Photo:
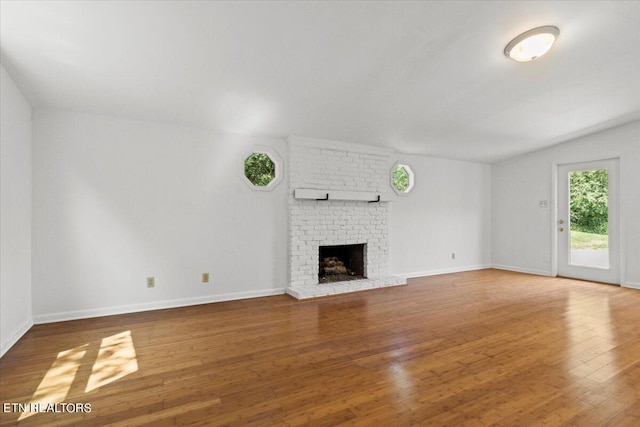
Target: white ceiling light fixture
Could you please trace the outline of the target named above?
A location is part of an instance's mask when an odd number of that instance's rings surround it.
[[[542,26],[527,31],[519,35],[507,44],[504,51],[506,56],[519,62],[526,62],[537,59],[549,51],[557,38],[559,34],[559,29],[554,26]]]

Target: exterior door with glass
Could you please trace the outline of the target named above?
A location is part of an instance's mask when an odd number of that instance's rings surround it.
[[[561,276],[601,282],[620,284],[618,198],[618,159],[613,159],[583,163],[558,165],[558,220],[556,225],[558,248],[558,274]]]

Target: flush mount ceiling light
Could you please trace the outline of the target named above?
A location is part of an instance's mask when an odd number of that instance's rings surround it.
[[[559,35],[559,29],[554,26],[543,26],[532,29],[521,34],[508,43],[504,50],[504,54],[514,60],[520,62],[527,62],[538,58],[548,52]]]

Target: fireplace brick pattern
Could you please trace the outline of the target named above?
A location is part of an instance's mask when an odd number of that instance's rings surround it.
[[[391,191],[389,184],[389,170],[392,151],[348,144],[340,145],[326,144],[321,141],[300,143],[289,140],[289,201],[289,289],[318,284],[319,245],[340,245],[365,243],[365,274],[370,279],[386,278],[389,268],[389,203],[370,203],[359,201],[320,201],[294,199],[294,190],[302,188],[323,190],[386,193]]]

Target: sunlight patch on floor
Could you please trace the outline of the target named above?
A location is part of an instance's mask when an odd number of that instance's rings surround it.
[[[98,355],[92,369],[92,373],[87,383],[85,392],[89,392],[100,387],[108,384],[134,372],[138,371],[138,367],[137,358],[131,335],[131,331],[127,331],[102,339]]]
[[[79,367],[88,347],[88,343],[78,347],[60,352],[42,380],[31,399],[29,406],[38,406],[38,404],[45,406],[48,404],[59,403],[64,401],[74,380]],[[18,420],[21,420],[35,414],[35,412],[23,412]]]

